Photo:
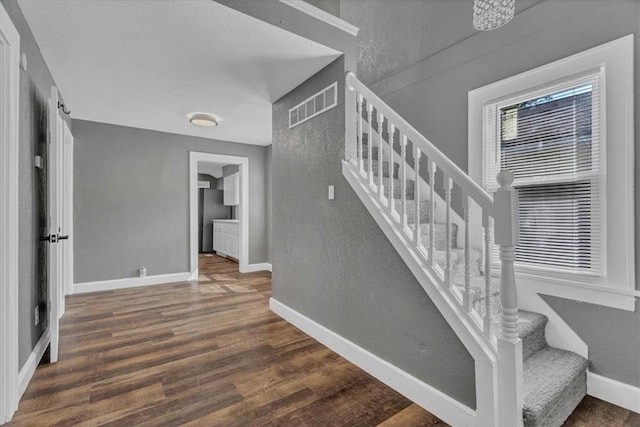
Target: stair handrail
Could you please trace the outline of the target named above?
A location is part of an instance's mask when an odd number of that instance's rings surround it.
[[[371,190],[370,197],[375,198],[381,211],[385,210],[385,203],[392,222],[396,223],[403,233],[407,233],[406,208],[406,148],[408,140],[412,142],[414,151],[415,191],[419,194],[419,169],[422,152],[429,158],[429,184],[432,195],[436,168],[443,172],[446,203],[446,261],[444,281],[448,291],[452,293],[451,266],[451,233],[450,228],[451,192],[454,182],[462,188],[465,226],[465,287],[461,306],[471,315],[469,255],[469,199],[474,200],[481,209],[485,254],[490,253],[492,223],[494,241],[500,248],[501,273],[500,278],[500,333],[494,335],[492,316],[489,312],[491,269],[490,257],[485,255],[485,314],[482,325],[483,339],[493,347],[497,356],[497,391],[495,397],[497,404],[496,418],[499,425],[519,426],[523,424],[522,412],[523,404],[523,373],[522,342],[518,336],[517,292],[514,267],[515,249],[519,239],[518,212],[518,193],[512,186],[514,177],[510,171],[501,171],[497,177],[499,188],[491,195],[465,173],[426,138],[361,82],[352,72],[347,72],[345,80],[346,85],[345,162],[353,167],[363,184]],[[392,138],[397,128],[401,133],[401,155],[403,164],[400,220],[394,214],[393,179],[389,179],[389,199],[384,198],[383,183],[382,123],[386,120],[390,128],[389,147],[389,171],[393,166],[394,156]],[[420,228],[418,222],[414,227],[413,236],[405,236],[407,244],[412,243],[420,258],[430,261],[424,265],[431,268],[435,265],[433,235],[433,209],[431,205],[429,251],[428,256],[421,252]],[[362,99],[366,99],[366,120],[371,131],[368,149],[368,175],[363,169],[363,120]],[[378,184],[374,182],[372,170],[373,133],[372,120],[375,107],[378,138]],[[419,219],[419,196],[415,201],[415,219]]]
[[[438,164],[438,167],[465,189],[474,200],[484,208],[490,209],[493,205],[493,197],[472,179],[425,137],[358,79],[353,72],[348,72],[346,76],[346,83],[349,90],[352,91],[356,90],[366,98],[376,104],[376,106],[384,116],[398,128],[402,128],[408,139],[418,144],[423,152],[433,161]],[[351,156],[346,159],[351,160],[356,158],[356,156]]]

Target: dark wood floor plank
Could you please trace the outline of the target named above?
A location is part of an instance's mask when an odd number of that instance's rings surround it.
[[[61,322],[60,358],[57,364],[39,366],[10,425],[29,426],[165,426],[178,425],[201,426],[402,426],[447,425],[436,417],[411,402],[275,315],[267,308],[271,285],[270,272],[240,274],[236,263],[221,257],[202,255],[200,259],[200,280],[71,296],[67,298],[65,315]],[[640,426],[640,416],[587,396],[566,426]]]

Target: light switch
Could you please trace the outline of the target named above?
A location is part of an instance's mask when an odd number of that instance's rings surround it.
[[[334,192],[334,185],[330,185],[329,187],[328,185],[328,200],[334,200],[335,197]]]

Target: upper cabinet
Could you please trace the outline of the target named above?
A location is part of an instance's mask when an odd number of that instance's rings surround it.
[[[224,177],[223,182],[223,201],[224,205],[229,206],[234,206],[240,204],[240,185],[239,172],[237,172],[228,176]]]

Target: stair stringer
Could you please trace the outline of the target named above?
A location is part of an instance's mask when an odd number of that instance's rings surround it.
[[[434,276],[430,266],[424,263],[416,251],[388,216],[388,211],[377,202],[375,189],[362,185],[357,175],[357,167],[343,160],[342,170],[344,176],[385,235],[459,339],[475,361],[476,410],[470,409],[474,420],[465,425],[476,426],[499,426],[498,413],[498,354],[495,347],[479,328],[475,319],[462,309],[452,293],[438,282]],[[456,420],[443,420],[451,423]],[[427,411],[434,408],[424,407]],[[454,425],[461,425],[459,421]]]
[[[550,346],[564,350],[573,352],[587,359],[588,359],[588,346],[573,330],[543,299],[536,291],[529,288],[521,281],[517,281],[518,293],[518,308],[524,310],[542,314],[546,316],[548,320],[545,330],[546,340]]]

